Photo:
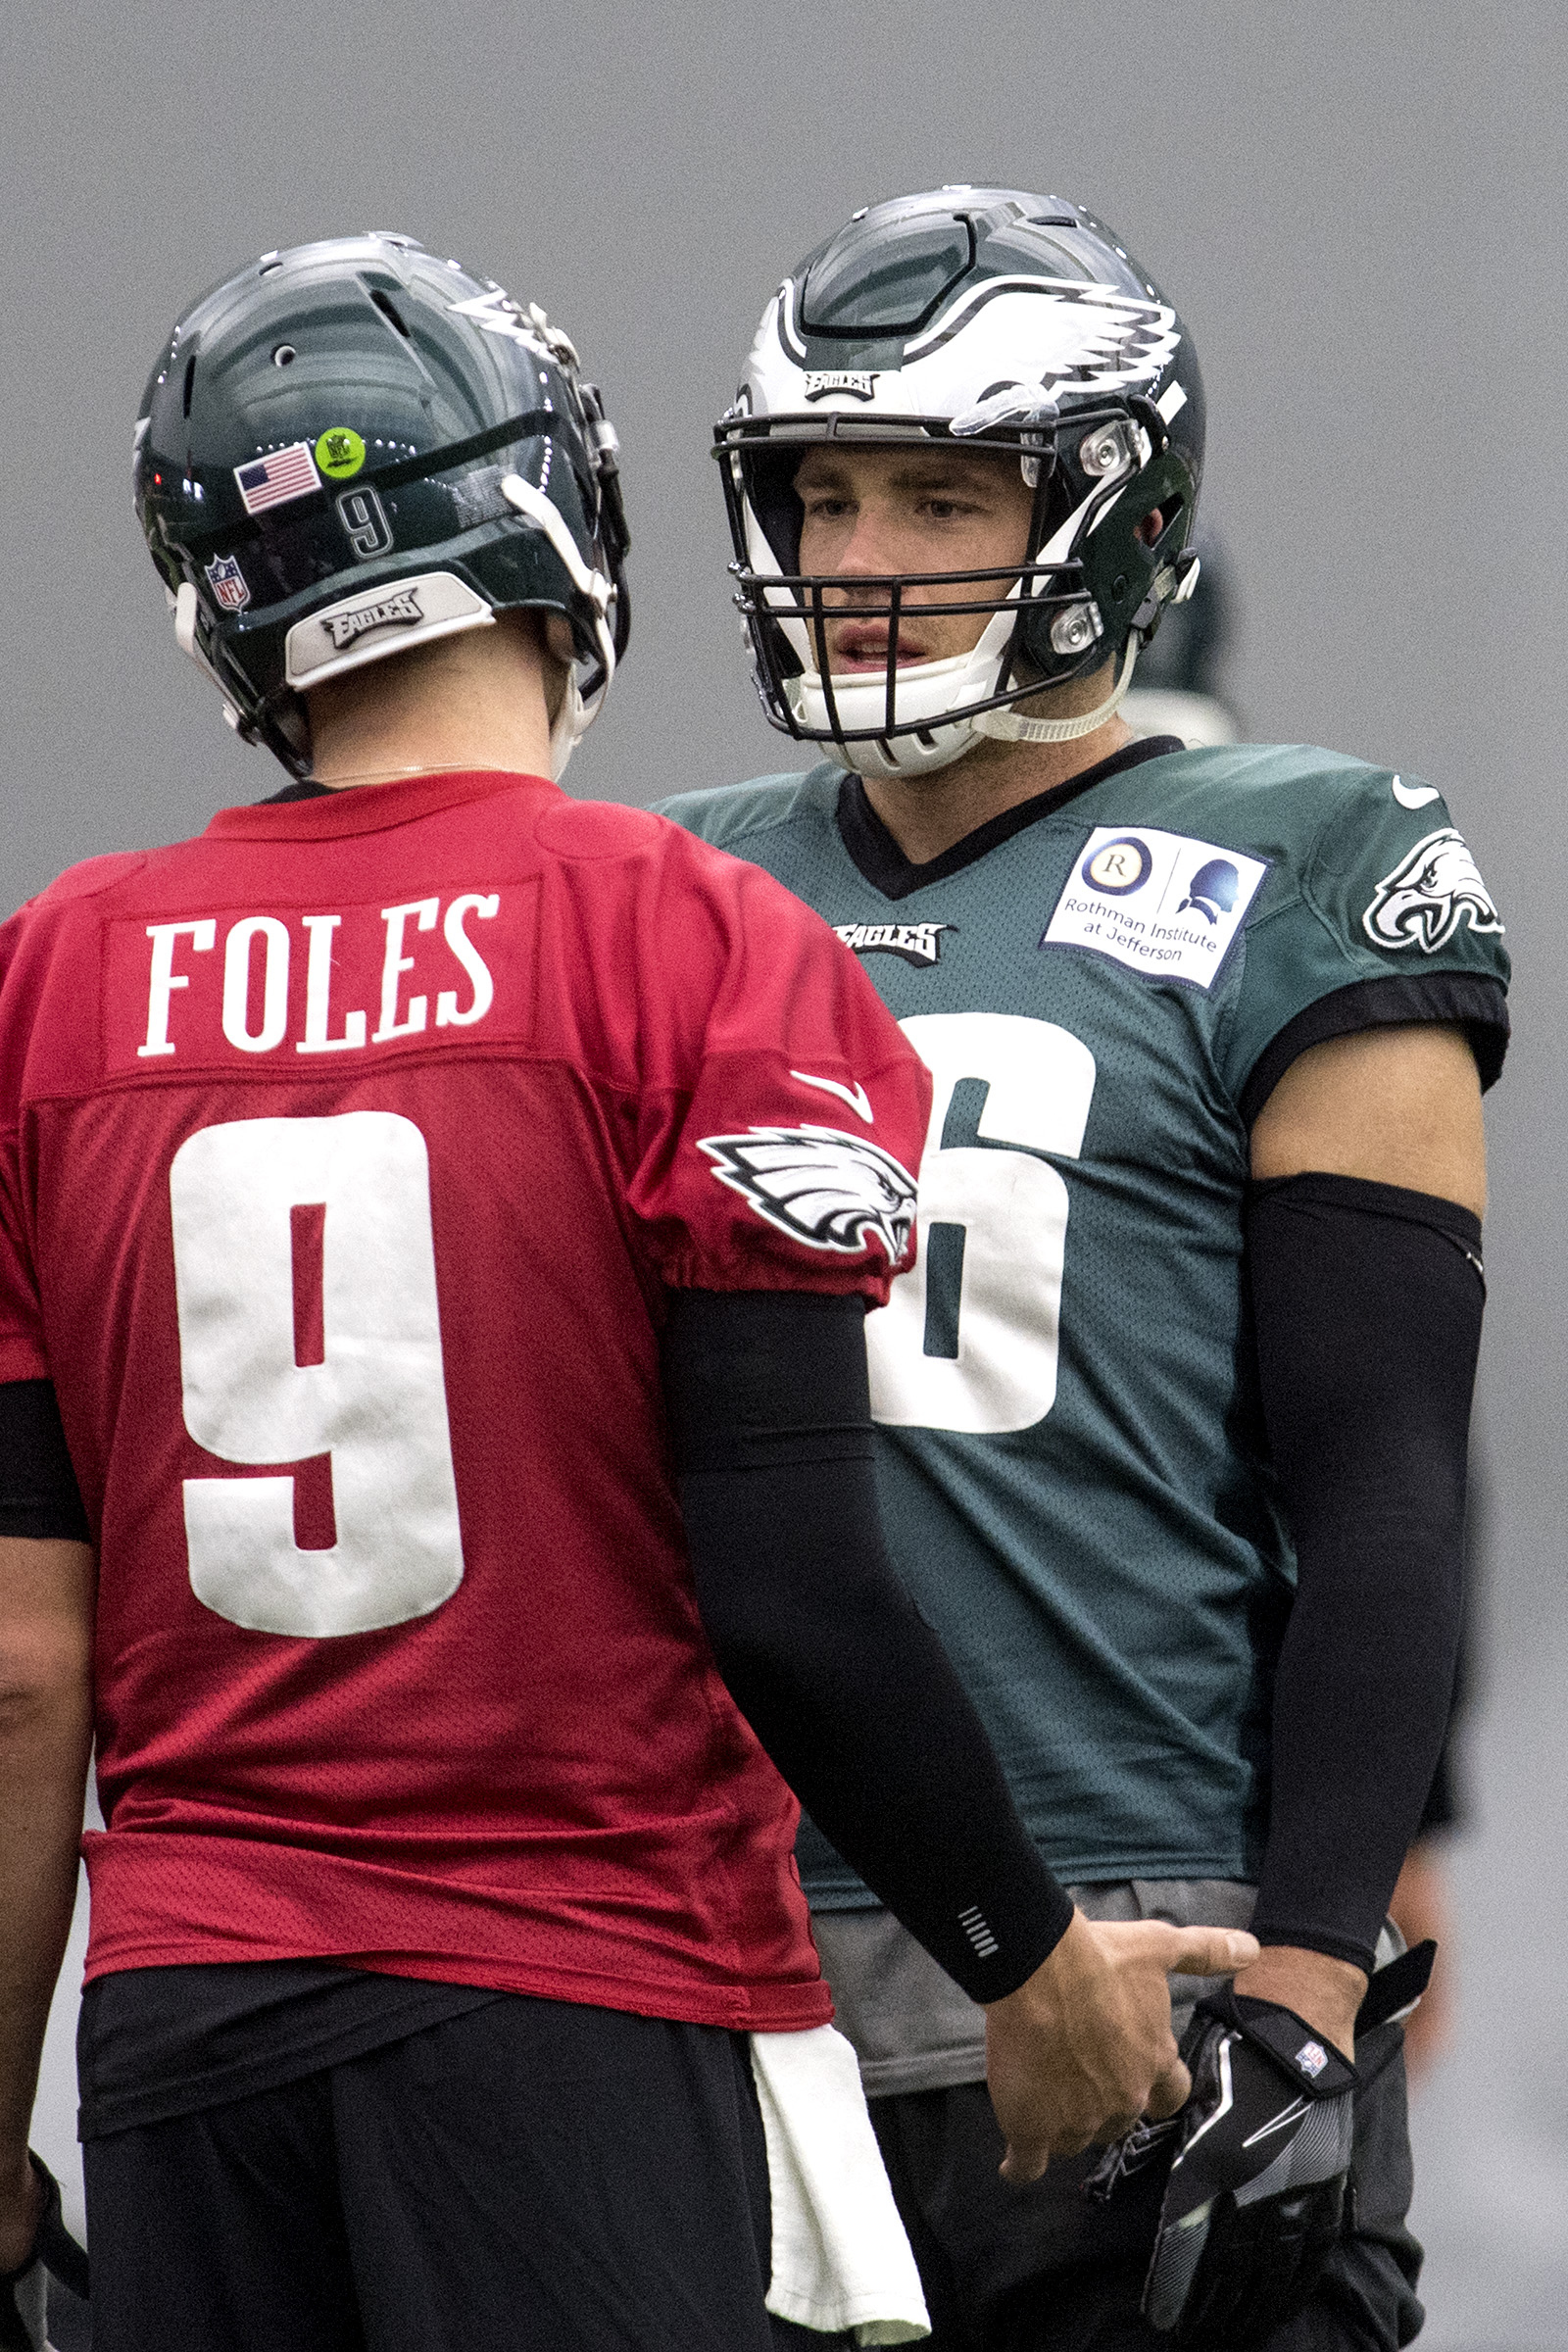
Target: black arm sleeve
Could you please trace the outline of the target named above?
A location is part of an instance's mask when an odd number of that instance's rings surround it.
[[[1278,1667],[1273,1713],[1273,1779],[1269,1833],[1253,1930],[1265,1943],[1301,1945],[1367,1967],[1401,1863],[1421,1821],[1449,1718],[1460,1636],[1467,1433],[1484,1300],[1479,1220],[1458,1205],[1396,1187],[1307,1173],[1250,1189],[1248,1250],[1264,1422],[1298,1562],[1298,1586]]]
[[[840,1852],[925,1948],[976,2002],[996,2001],[1024,1983],[1066,1931],[1073,1909],[1020,1822],[985,1731],[937,1639],[903,1588],[883,1544],[875,1493],[861,1300],[803,1294],[674,1294],[664,1339],[664,1393],[701,1613],[722,1677],[768,1755]]]
[[[1473,1677],[1478,1606],[1486,1583],[1490,1544],[1490,1495],[1485,1453],[1473,1445],[1469,1459],[1464,1539],[1464,1604],[1453,1691],[1446,1737],[1417,1834],[1418,1841],[1461,1826],[1468,1808],[1464,1751],[1467,1710]]]
[[[62,1538],[90,1541],[88,1525],[65,1439],[53,1385],[45,1379],[0,1383],[0,1535],[39,1539]]]

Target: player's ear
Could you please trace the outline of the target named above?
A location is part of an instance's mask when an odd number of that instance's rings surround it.
[[[1145,546],[1152,546],[1158,538],[1164,526],[1163,510],[1154,507],[1137,526],[1136,535]]]

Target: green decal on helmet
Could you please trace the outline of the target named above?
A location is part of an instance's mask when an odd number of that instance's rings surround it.
[[[359,472],[365,462],[367,453],[364,439],[350,427],[330,427],[318,437],[315,446],[315,461],[321,473],[333,479],[346,479]]]
[[[629,620],[617,439],[568,339],[540,311],[403,236],[369,235],[325,241],[267,255],[209,293],[181,318],[152,372],[135,431],[132,485],[138,517],[173,606],[177,640],[220,689],[229,718],[246,740],[265,742],[295,775],[309,772],[311,741],[304,695],[344,671],[521,610],[566,621],[575,655],[551,744],[557,773],[599,708],[625,646]],[[361,424],[320,427],[321,412],[356,415]]]
[[[761,696],[770,723],[868,775],[937,771],[987,735],[1022,741],[1067,741],[1104,723],[1131,682],[1132,661],[1167,607],[1196,585],[1196,559],[1189,550],[1203,451],[1203,389],[1190,336],[1157,288],[1105,226],[1075,203],[1004,188],[959,185],[868,207],[793,270],[765,311],[736,397],[713,436],[735,545],[735,574]],[[793,481],[805,447],[838,441],[852,447],[944,444],[1011,457],[1035,495],[1026,562],[984,572],[858,577],[853,610],[837,575],[800,571],[802,509]],[[898,662],[900,606],[911,586],[926,610],[989,614],[972,652],[950,660]],[[890,631],[886,670],[827,672],[822,600],[833,589],[843,616],[876,616]],[[1095,710],[1069,719],[1024,717],[1010,707],[1116,660],[1113,694]]]

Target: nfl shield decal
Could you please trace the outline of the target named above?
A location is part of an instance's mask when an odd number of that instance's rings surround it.
[[[248,607],[251,601],[251,593],[237,559],[230,557],[219,557],[205,566],[205,573],[215,600],[225,612],[238,612]]]
[[[1266,860],[1152,827],[1096,827],[1062,890],[1040,944],[1089,949],[1152,979],[1174,979],[1207,991],[1217,974],[1268,868]]]

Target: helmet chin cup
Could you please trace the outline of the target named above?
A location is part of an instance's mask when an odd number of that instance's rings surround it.
[[[877,777],[915,776],[937,772],[959,759],[977,740],[976,721],[965,710],[996,693],[1013,618],[1010,612],[990,622],[977,645],[964,655],[899,667],[895,678],[895,730],[879,735],[871,734],[887,712],[886,671],[831,675],[832,705],[819,672],[809,669],[784,685],[792,716],[810,737],[827,737],[825,755],[846,769]],[[834,740],[834,727],[858,741]]]
[[[1116,714],[1131,687],[1138,651],[1138,636],[1131,634],[1126,643],[1119,672],[1109,695],[1090,710],[1060,719],[1031,718],[1009,708],[983,710],[956,718],[945,715],[956,705],[982,699],[994,689],[999,659],[981,660],[980,651],[945,661],[909,666],[899,673],[899,732],[867,740],[826,743],[826,756],[843,769],[875,778],[915,777],[937,773],[956,762],[982,738],[1015,743],[1055,744],[1077,741],[1094,733]],[[840,726],[848,733],[875,724],[885,706],[885,678],[880,674],[834,677],[832,690]],[[792,712],[802,727],[818,736],[832,724],[820,673],[807,672],[786,687]]]
[[[976,738],[972,723],[964,721],[938,726],[917,736],[904,735],[849,745],[832,742],[822,747],[829,761],[846,771],[876,779],[922,778],[948,768],[973,747]]]

